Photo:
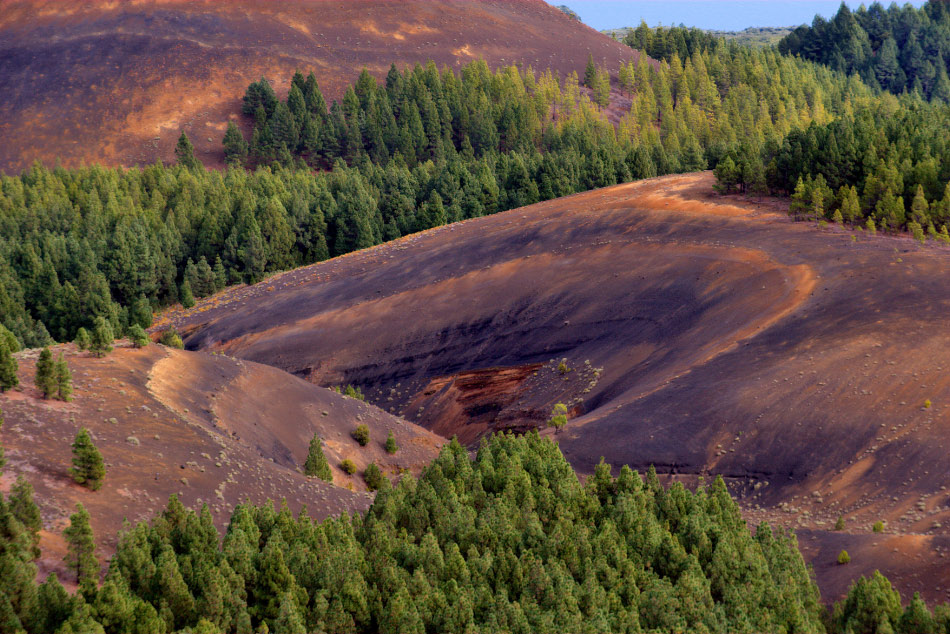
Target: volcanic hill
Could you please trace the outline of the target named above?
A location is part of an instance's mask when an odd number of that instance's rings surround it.
[[[572,418],[557,440],[576,468],[588,473],[600,458],[693,481],[721,473],[753,521],[766,520],[798,528],[827,599],[842,594],[853,577],[879,567],[905,591],[919,590],[942,601],[949,590],[950,445],[950,285],[946,285],[947,247],[791,222],[784,203],[715,197],[709,172],[619,185],[440,228],[272,278],[256,286],[232,289],[186,314],[168,314],[186,336],[186,347],[213,350],[278,367],[321,385],[356,383],[376,404],[446,436],[456,434],[467,443],[492,430],[543,426],[555,402],[569,405]],[[843,546],[852,554],[852,564],[839,567],[834,560]],[[831,531],[839,514],[846,520],[845,532]],[[878,519],[887,523],[884,534],[870,532]]]
[[[265,75],[281,96],[286,94],[293,71],[314,72],[327,98],[339,98],[364,66],[378,78],[384,77],[391,64],[408,65],[430,61],[456,68],[480,58],[494,67],[513,64],[582,74],[589,54],[612,71],[638,54],[540,0],[291,0],[276,2],[265,0],[141,0],[134,2],[51,0],[5,0],[0,11],[0,131],[0,171],[20,171],[36,159],[52,165],[59,158],[65,166],[96,162],[111,165],[130,165],[173,160],[174,145],[182,129],[188,133],[201,160],[210,165],[223,164],[222,139],[228,119],[238,119],[242,97],[248,85]]]
[[[19,353],[20,388],[0,395],[5,423],[0,433],[8,461],[0,486],[6,491],[20,473],[35,487],[45,526],[54,528],[41,534],[42,570],[61,572],[65,546],[61,534],[77,501],[88,507],[101,555],[110,555],[123,520],[148,521],[164,508],[171,494],[177,494],[184,504],[195,509],[207,503],[219,528],[224,528],[236,503],[286,500],[294,514],[305,504],[314,518],[365,510],[372,501],[360,475],[367,464],[375,461],[389,477],[406,469],[416,472],[433,458],[444,441],[437,436],[360,401],[308,383],[271,367],[218,355],[189,352],[153,345],[140,349],[121,347],[102,359],[81,353],[72,344],[55,347],[64,351],[73,376],[73,401],[43,400],[31,382],[38,350]],[[72,438],[80,427],[88,428],[108,468],[101,490],[93,492],[74,483],[69,476]],[[333,472],[333,485],[301,474],[313,433],[323,438],[323,449]],[[372,440],[362,448],[349,434],[360,422],[369,425]],[[338,468],[345,457],[357,464],[358,473],[350,477]],[[392,430],[400,450],[394,455],[387,454],[383,445]]]

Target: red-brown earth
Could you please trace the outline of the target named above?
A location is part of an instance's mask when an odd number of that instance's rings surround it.
[[[43,518],[41,576],[56,570],[66,580],[62,559],[66,549],[61,534],[78,501],[87,507],[103,561],[114,549],[123,520],[149,520],[164,508],[170,495],[177,494],[185,505],[196,509],[207,503],[219,528],[224,528],[235,505],[247,500],[257,503],[285,500],[295,515],[305,504],[310,515],[319,518],[367,509],[372,500],[361,478],[365,465],[375,461],[390,478],[406,469],[416,472],[433,458],[444,441],[436,435],[360,401],[311,384],[273,368],[225,356],[181,351],[154,344],[139,350],[122,345],[103,359],[79,352],[72,344],[54,348],[64,352],[73,377],[74,397],[70,403],[42,399],[32,382],[37,350],[18,353],[21,386],[0,396],[5,421],[0,436],[8,461],[0,485],[5,492],[21,474],[34,486]],[[95,492],[74,483],[69,474],[72,440],[80,427],[88,428],[108,467],[102,488]],[[323,449],[333,472],[333,485],[300,473],[314,432],[323,439]],[[369,426],[372,440],[366,447],[359,446],[349,433],[361,422]],[[339,470],[339,463],[349,457],[359,468],[353,477]],[[393,456],[383,446],[391,430],[400,448]]]
[[[447,436],[454,433],[469,443],[490,430],[542,426],[555,402],[569,404],[572,418],[557,440],[574,467],[587,474],[601,458],[693,482],[722,474],[752,524],[762,520],[797,529],[805,556],[814,567],[825,599],[841,597],[852,579],[880,567],[905,594],[918,589],[930,600],[946,600],[950,591],[950,491],[950,374],[950,286],[946,282],[950,251],[944,246],[792,222],[782,202],[715,197],[709,172],[615,186],[440,228],[225,292],[187,312],[171,311],[164,318],[184,332],[187,347],[216,351],[281,368],[322,385],[357,383],[373,403]],[[853,556],[849,566],[834,563],[843,547]],[[831,530],[839,514],[847,521],[844,532]],[[877,519],[887,523],[883,535],[870,531]]]
[[[382,79],[392,64],[409,65],[431,61],[457,69],[472,60],[484,59],[493,67],[515,64],[582,75],[589,55],[616,74],[620,62],[636,58],[637,53],[539,0],[225,0],[137,0],[133,2],[54,0],[0,0],[0,151],[0,171],[20,171],[36,159],[51,165],[59,159],[66,166],[97,162],[112,165],[131,165],[174,160],[173,150],[181,130],[187,132],[199,158],[208,165],[223,165],[222,139],[228,120],[240,121],[240,101],[248,85],[265,75],[283,98],[294,70],[314,72],[328,100],[340,97],[364,67]]]

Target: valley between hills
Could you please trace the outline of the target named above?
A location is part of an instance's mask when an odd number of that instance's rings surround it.
[[[795,528],[825,596],[842,596],[854,575],[880,569],[897,585],[940,601],[950,589],[947,474],[947,405],[950,401],[946,333],[930,328],[950,301],[950,289],[940,280],[947,250],[901,238],[851,238],[852,233],[789,221],[784,202],[714,195],[710,173],[666,177],[611,187],[440,228],[215,295],[189,310],[165,312],[155,328],[176,325],[189,349],[216,352],[274,366],[319,385],[360,385],[371,403],[442,435],[472,443],[488,432],[543,427],[554,402],[571,404],[571,420],[555,440],[580,473],[591,473],[600,458],[693,483],[722,474],[751,524],[765,521]],[[848,568],[834,561],[843,547],[853,556]],[[845,532],[831,530],[839,514],[848,522]],[[870,531],[878,520],[886,522],[885,534]]]

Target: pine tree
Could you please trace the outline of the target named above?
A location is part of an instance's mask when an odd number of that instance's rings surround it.
[[[17,361],[12,355],[12,353],[5,338],[0,337],[0,393],[15,387],[20,383],[17,375],[18,369],[18,365]]]
[[[322,450],[322,442],[318,435],[314,434],[309,446],[308,455],[304,465],[304,474],[311,477],[317,477],[328,482],[332,482],[332,473],[327,460]]]
[[[113,350],[112,344],[115,338],[111,323],[103,317],[100,316],[95,318],[95,325],[91,339],[90,349],[96,357],[102,357]]]
[[[180,293],[182,308],[189,309],[195,306],[195,301],[190,283],[187,279],[182,284]]]
[[[152,307],[147,297],[142,293],[137,300],[133,303],[129,318],[131,324],[136,324],[143,328],[147,328],[151,326],[153,320]]]
[[[84,327],[80,327],[77,331],[74,341],[79,350],[84,351],[89,349],[91,345],[91,339],[89,333]]]
[[[54,375],[57,398],[67,402],[71,400],[71,395],[73,391],[71,379],[71,374],[64,356],[62,352],[60,352],[54,366]]]
[[[106,471],[102,455],[94,444],[88,430],[83,427],[78,432],[72,445],[72,462],[73,466],[69,471],[76,482],[93,490],[98,490],[101,486]]]
[[[18,475],[16,482],[10,490],[9,507],[12,514],[27,530],[32,538],[34,549],[34,555],[38,557],[40,553],[38,547],[42,522],[40,511],[34,500],[34,490],[32,486],[22,475]]]
[[[228,165],[237,167],[243,165],[248,155],[248,145],[239,129],[233,121],[229,121],[223,140],[225,160]]]
[[[376,491],[384,486],[383,482],[386,480],[385,476],[379,467],[376,463],[371,463],[365,468],[363,478],[369,491]]]
[[[597,69],[592,54],[589,54],[584,76],[584,86],[593,90],[597,80]]]
[[[44,398],[48,398],[57,392],[57,385],[55,369],[52,354],[49,348],[44,348],[41,352],[36,364],[35,385]]]
[[[133,324],[129,329],[129,338],[135,348],[141,348],[145,347],[149,344],[150,340],[144,329],[138,324]]]
[[[393,432],[390,429],[385,445],[385,449],[387,453],[391,454],[395,454],[399,448],[396,442]]]
[[[175,153],[177,164],[189,169],[196,169],[201,165],[194,154],[194,148],[188,137],[183,130],[175,147]]]
[[[95,555],[95,543],[89,514],[81,503],[76,504],[76,513],[70,516],[70,525],[62,532],[67,544],[67,553],[65,559],[68,568],[76,573],[78,583],[82,589],[94,589],[99,579],[99,563]]]

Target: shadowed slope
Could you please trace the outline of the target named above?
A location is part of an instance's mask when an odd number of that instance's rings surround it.
[[[208,505],[219,528],[226,524],[235,505],[248,499],[256,503],[285,499],[295,513],[305,504],[314,518],[366,510],[371,501],[359,474],[373,460],[389,475],[408,468],[416,471],[435,456],[443,439],[364,403],[312,385],[270,367],[225,357],[174,350],[156,344],[143,349],[119,348],[101,360],[79,353],[71,345],[58,347],[65,351],[73,375],[74,399],[71,403],[40,399],[32,384],[36,350],[19,354],[22,389],[0,396],[6,422],[0,435],[9,461],[2,482],[4,490],[22,473],[35,487],[44,522],[42,568],[60,571],[65,546],[60,535],[77,501],[88,508],[102,554],[111,553],[123,519],[147,520],[163,509],[170,495],[176,492],[187,506]],[[81,425],[89,429],[107,464],[107,474],[101,489],[95,493],[73,483],[69,475],[72,439]],[[337,486],[301,474],[312,434],[319,434]],[[348,434],[363,421],[371,430],[370,444],[362,448]],[[384,442],[391,429],[401,449],[394,456],[385,453]],[[344,457],[352,459],[360,470],[352,477],[337,468]]]
[[[0,13],[0,133],[6,142],[0,147],[0,170],[17,171],[37,159],[51,163],[58,157],[67,165],[96,162],[128,165],[173,159],[174,144],[181,130],[187,131],[201,160],[214,165],[223,161],[221,142],[228,119],[237,119],[246,86],[264,75],[285,95],[294,70],[313,71],[328,98],[339,98],[363,67],[382,79],[392,64],[435,63],[455,68],[480,57],[493,66],[515,64],[582,74],[589,54],[612,70],[637,55],[631,49],[580,23],[540,0],[292,0],[274,3],[267,0],[94,2],[58,0],[5,0]]]
[[[886,537],[871,536],[870,525],[880,518],[907,543],[936,555],[948,520],[947,494],[950,387],[946,312],[950,304],[946,249],[901,238],[867,237],[790,222],[779,203],[759,204],[711,197],[711,174],[670,177],[595,191],[442,228],[283,275],[211,299],[189,315],[169,315],[187,333],[187,346],[216,349],[288,370],[320,384],[357,383],[377,403],[434,430],[472,440],[488,430],[543,424],[555,402],[570,404],[572,418],[558,440],[576,468],[588,472],[600,457],[693,480],[700,475],[724,474],[754,522],[763,519],[814,531],[815,544],[802,543],[819,572],[826,599],[845,591],[847,580],[879,566],[906,590],[927,590],[934,599],[950,586],[950,572],[926,587],[914,581],[911,559],[856,557],[844,572],[834,568],[831,546],[849,538],[827,531],[842,514],[855,548],[873,554]]]

